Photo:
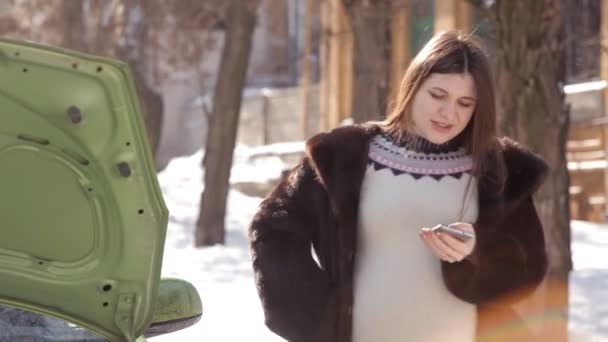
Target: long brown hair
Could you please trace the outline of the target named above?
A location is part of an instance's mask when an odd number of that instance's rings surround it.
[[[414,58],[407,69],[402,80],[400,89],[394,101],[393,108],[381,124],[391,131],[410,130],[414,127],[410,109],[414,98],[424,81],[433,73],[449,74],[454,73],[469,73],[474,80],[477,92],[475,108],[471,119],[459,137],[463,139],[465,149],[473,156],[473,175],[477,177],[481,176],[487,168],[491,168],[500,188],[503,184],[505,175],[504,163],[499,156],[496,128],[496,114],[495,93],[492,74],[488,59],[480,44],[474,36],[465,34],[455,31],[447,31],[435,35]]]

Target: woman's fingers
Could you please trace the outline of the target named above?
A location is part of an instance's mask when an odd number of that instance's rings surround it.
[[[438,239],[433,232],[429,229],[424,228],[420,236],[430,249],[433,254],[439,258],[445,261],[452,262],[458,260],[456,255],[452,255],[449,251],[447,251],[438,244]]]
[[[475,247],[476,243],[476,233],[473,225],[469,223],[461,222],[457,222],[449,225],[451,227],[453,227],[461,230],[470,232],[473,234],[473,238],[463,242],[466,249],[462,251],[465,253],[465,257],[469,256],[473,251]],[[448,234],[444,234],[444,236],[446,235]]]
[[[424,230],[420,232],[420,236],[423,241],[431,251],[431,253],[440,258],[442,258],[442,257],[439,252],[431,242],[429,238],[428,233],[423,229]]]
[[[459,250],[455,245],[451,245],[450,243],[443,240],[439,237],[441,236],[449,238],[449,236],[445,236],[448,234],[443,234],[441,233],[437,234],[431,233],[431,239],[433,243],[441,252],[446,254],[457,261],[461,261],[466,255],[464,252]]]
[[[476,242],[474,237],[466,241],[460,240],[443,232],[434,233],[430,228],[423,228],[423,229],[420,235],[431,251],[435,255],[441,259],[450,262],[461,261],[471,254],[475,246]],[[450,224],[451,227],[475,233],[474,227],[470,224],[462,222]]]
[[[425,227],[420,233],[420,237],[430,250],[432,254],[433,254],[437,257],[443,260],[447,260],[447,255],[442,254],[440,250],[435,246],[431,240],[430,231],[428,231]]]
[[[447,234],[441,233],[436,234],[439,241],[444,244],[449,248],[453,249],[459,254],[467,256],[470,252],[469,247],[466,243]]]

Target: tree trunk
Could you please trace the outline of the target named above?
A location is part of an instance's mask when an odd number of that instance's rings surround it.
[[[125,42],[117,51],[118,56],[128,63],[132,72],[144,118],[144,122],[150,146],[153,156],[156,156],[160,140],[163,118],[163,102],[162,95],[150,86],[145,76],[148,72],[145,53],[147,25],[145,7],[141,0],[125,0],[124,23],[124,38]]]
[[[302,62],[302,66],[300,82],[301,96],[300,124],[301,134],[301,138],[304,140],[308,138],[309,133],[309,100],[310,86],[312,81],[311,72],[312,46],[312,34],[313,29],[312,25],[313,5],[312,0],[305,0],[304,27],[304,48]]]
[[[96,15],[100,17],[107,11],[111,11],[113,15],[107,23],[97,17],[97,26],[94,33],[95,38],[92,43],[86,44],[85,31],[83,19],[83,2],[74,0],[63,0],[63,13],[65,25],[64,32],[64,39],[66,47],[101,55],[108,55],[126,62],[130,67],[134,81],[143,117],[148,140],[153,156],[155,156],[159,145],[163,118],[163,104],[162,95],[150,86],[145,75],[149,72],[145,54],[147,38],[147,21],[146,12],[147,8],[143,0],[123,0],[124,9],[121,16],[119,14],[117,3],[105,2],[96,4]]]
[[[550,265],[545,290],[545,304],[567,315],[568,295],[568,276],[572,266],[570,245],[569,181],[565,151],[569,115],[561,88],[565,77],[565,63],[563,6],[566,0],[541,0],[537,1],[517,0],[497,0],[492,11],[496,18],[497,69],[497,86],[499,98],[500,127],[503,133],[519,141],[541,155],[549,165],[550,171],[547,180],[535,198],[538,211],[544,226]],[[567,337],[567,326],[562,326],[560,338]]]
[[[565,16],[565,21],[567,36],[567,58],[566,77],[567,83],[573,83],[584,82],[596,78],[599,74],[601,79],[605,79],[600,73],[600,62],[602,54],[601,47],[600,29],[602,20],[602,9],[604,6],[601,1],[593,0],[581,0],[571,3],[569,9],[570,13],[578,13],[574,15]]]
[[[201,206],[195,234],[195,246],[206,246],[216,244],[223,244],[225,239],[225,216],[230,174],[237,131],[243,90],[245,83],[256,20],[256,12],[259,0],[230,0],[227,10],[225,39],[219,72],[214,94],[212,115],[210,116],[209,129],[203,166],[205,171],[204,180],[204,190],[201,197]]]
[[[355,122],[364,122],[370,120],[377,120],[383,118],[386,110],[389,92],[390,78],[389,72],[390,68],[391,45],[390,33],[392,0],[367,1],[363,0],[342,0],[350,16],[354,38],[354,48],[353,75],[354,79],[352,116]]]
[[[83,52],[88,52],[88,47],[85,41],[84,32],[85,32],[83,8],[83,1],[72,1],[64,0],[61,5],[61,13],[62,17],[61,22],[63,34],[63,41],[62,45],[67,48]]]

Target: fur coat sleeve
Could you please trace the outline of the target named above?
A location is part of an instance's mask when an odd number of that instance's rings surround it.
[[[480,198],[480,216],[474,225],[477,239],[475,249],[470,257],[459,263],[441,263],[446,285],[450,291],[463,300],[476,304],[495,303],[513,303],[529,295],[543,279],[547,268],[547,260],[543,230],[532,197],[544,180],[547,173],[547,167],[543,160],[511,140],[505,139],[501,141],[507,172],[506,183],[498,201],[490,198]]]
[[[495,300],[504,295],[514,296],[510,303],[526,296],[540,283],[544,276],[547,264],[542,228],[531,198],[527,198],[523,201],[505,218],[494,226],[486,226],[474,225],[477,237],[476,247],[471,257],[467,260],[452,264],[443,262],[442,266],[446,285],[450,291],[460,298],[471,303],[480,304]]]
[[[311,253],[311,243],[317,240],[316,234],[319,230],[318,213],[328,206],[328,201],[310,166],[309,160],[305,159],[262,203],[250,226],[249,235],[250,245],[256,284],[262,303],[265,314],[266,325],[273,331],[289,341],[316,341],[324,322],[328,321],[333,306],[328,303],[331,299],[331,289],[329,276],[318,265],[313,259]]]

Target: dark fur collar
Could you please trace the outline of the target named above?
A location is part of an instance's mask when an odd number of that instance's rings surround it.
[[[517,142],[507,137],[499,138],[499,140],[507,170],[507,176],[505,188],[505,196],[506,200],[517,200],[528,196],[537,191],[542,184],[548,173],[548,167],[543,159]]]
[[[358,210],[358,198],[362,181],[366,166],[368,147],[370,139],[381,132],[381,127],[371,124],[338,127],[330,132],[317,134],[308,141],[306,145],[307,153],[318,178],[328,191],[333,211],[343,217],[356,218]]]
[[[333,208],[341,215],[349,215],[356,214],[358,202],[352,200],[358,196],[366,165],[369,141],[374,136],[381,132],[382,128],[374,123],[338,127],[330,132],[317,134],[309,140],[306,147],[308,155],[319,179],[329,192]],[[498,139],[503,160],[506,166],[507,175],[504,189],[497,198],[489,194],[490,189],[495,189],[490,182],[492,181],[491,170],[480,181],[480,199],[487,200],[494,200],[510,207],[538,190],[548,171],[546,163],[537,155],[511,139],[506,137]]]

